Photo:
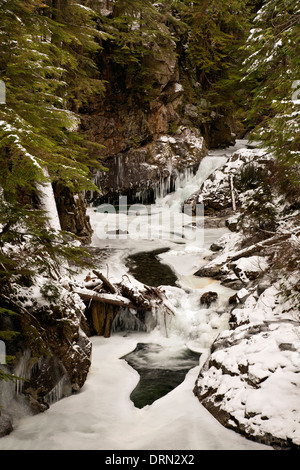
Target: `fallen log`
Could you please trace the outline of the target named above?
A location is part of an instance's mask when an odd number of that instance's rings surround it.
[[[116,295],[91,291],[87,289],[81,289],[77,288],[73,291],[79,295],[82,300],[89,301],[94,301],[106,304],[113,305],[126,308],[135,308],[132,302],[128,299],[119,295]]]
[[[119,286],[121,295],[125,297],[130,299],[133,305],[137,308],[143,309],[146,310],[151,310],[151,302],[147,299],[145,297],[142,292],[141,292],[134,288],[128,286],[124,284],[120,284]]]
[[[95,282],[88,278],[88,283],[83,287],[76,286],[73,291],[79,295],[82,300],[89,303],[88,308],[92,322],[93,328],[97,335],[108,337],[110,336],[112,324],[120,309],[128,309],[135,310],[138,315],[144,312],[155,312],[159,311],[164,316],[166,329],[167,334],[166,315],[175,315],[175,313],[167,303],[167,299],[164,298],[163,293],[156,288],[144,285],[144,290],[131,283],[127,275],[129,283],[125,281],[123,275],[122,282],[114,285],[99,271],[93,270],[94,275],[100,280],[102,284],[96,286],[97,292],[95,289]]]
[[[253,254],[262,250],[266,247],[272,246],[282,242],[288,239],[292,236],[293,232],[286,234],[276,235],[263,241],[257,243],[235,253],[227,258],[227,261],[235,261],[243,257],[249,257]]]
[[[293,236],[299,236],[300,234],[299,227],[296,227],[295,229],[288,233],[277,234],[267,239],[235,252],[226,256],[222,257],[222,261],[218,264],[213,261],[201,267],[198,271],[194,273],[195,276],[204,277],[211,277],[217,279],[222,279],[223,274],[223,269],[227,264],[238,260],[242,258],[247,258],[255,254],[259,256],[263,256],[263,250],[270,247],[279,245],[286,241]]]
[[[103,336],[106,338],[110,337],[111,333],[112,324],[114,319],[117,315],[120,308],[113,305],[97,302],[93,302],[91,307],[93,327],[98,337],[99,336]]]

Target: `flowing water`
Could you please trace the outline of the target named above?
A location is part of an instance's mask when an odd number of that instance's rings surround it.
[[[197,190],[212,171],[225,163],[229,155],[238,148],[244,146],[246,142],[238,142],[237,146],[226,150],[214,152],[203,160],[197,173],[182,185],[173,193],[158,199],[152,207],[137,207],[117,214],[112,210],[106,214],[91,208],[89,212],[94,230],[93,245],[110,251],[105,273],[112,282],[120,282],[125,272],[133,284],[141,287],[145,283],[161,287],[169,304],[175,312],[175,316],[168,316],[167,322],[157,314],[157,326],[148,333],[130,331],[130,322],[123,332],[114,333],[111,338],[95,337],[91,339],[93,344],[93,357],[91,369],[85,384],[80,392],[55,403],[43,414],[22,418],[11,435],[0,440],[0,449],[41,449],[58,450],[63,449],[132,450],[146,449],[235,450],[264,449],[262,445],[254,443],[221,426],[201,405],[193,393],[194,384],[214,338],[228,325],[226,305],[232,292],[213,279],[194,276],[194,272],[205,263],[205,257],[211,254],[210,245],[223,234],[227,232],[227,228],[213,229],[203,229],[202,221],[190,215],[182,215],[182,203]],[[207,291],[218,292],[217,300],[208,309],[200,305],[200,296]],[[173,225],[170,231],[170,213]]]
[[[168,252],[170,248],[163,248],[147,252],[141,252],[131,255],[127,258],[126,265],[134,278],[143,283],[153,287],[157,287],[165,284],[171,286],[176,286],[177,281],[177,277],[171,267],[163,263],[159,258],[160,254]]]
[[[183,347],[179,349],[166,351],[165,347],[159,344],[151,343],[138,343],[136,349],[123,357],[130,366],[137,370],[140,376],[139,382],[129,397],[137,408],[142,408],[153,403],[171,391],[183,382],[188,371],[198,365],[200,354],[192,351],[187,347]]]

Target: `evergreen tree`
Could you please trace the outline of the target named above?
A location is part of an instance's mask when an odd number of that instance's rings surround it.
[[[41,2],[37,0],[26,1],[12,0],[8,8],[5,2],[1,7],[1,44],[0,75],[7,87],[7,105],[0,108],[1,150],[2,188],[12,191],[17,187],[16,178],[24,187],[44,178],[43,168],[47,168],[52,180],[59,179],[76,191],[90,184],[88,164],[96,165],[96,162],[88,162],[88,153],[82,140],[76,131],[79,121],[76,112],[87,95],[87,91],[94,91],[102,87],[96,68],[89,55],[98,47],[95,38],[98,33],[91,23],[90,15],[80,3],[64,1],[60,10],[53,8],[60,2]],[[58,21],[63,18],[63,24]]]
[[[128,1],[120,0],[115,0],[112,15],[109,17],[100,16],[101,29],[107,34],[106,40],[102,42],[103,48],[103,52],[106,58],[113,66],[117,66],[125,78],[123,86],[126,86],[126,90],[130,99],[134,96],[147,102],[154,98],[159,91],[156,87],[155,71],[152,69],[155,63],[155,59],[159,58],[164,61],[170,50],[174,50],[176,39],[171,33],[167,24],[169,16],[167,16],[162,4],[156,4],[150,0],[132,0]]]
[[[95,13],[82,2],[65,0],[12,0],[0,3],[0,78],[6,84],[6,104],[0,104],[0,291],[13,294],[13,282],[23,285],[31,283],[35,273],[47,276],[57,276],[64,259],[79,259],[81,251],[62,233],[57,233],[48,226],[46,214],[41,210],[38,183],[59,181],[74,193],[86,189],[96,189],[91,182],[90,167],[99,166],[99,161],[89,158],[89,148],[94,145],[80,134],[80,110],[91,93],[102,93],[103,85],[93,58],[103,34],[99,32],[95,20]]]
[[[252,96],[248,104],[249,108],[249,126],[255,129],[252,133],[253,138],[259,140],[277,157],[280,162],[289,164],[300,163],[300,134],[299,130],[300,118],[299,98],[300,44],[300,2],[296,0],[275,0],[264,2],[256,17],[245,48],[247,55],[245,62],[245,72],[246,76],[244,81],[250,85],[253,91]]]
[[[245,0],[198,0],[192,3],[186,1],[176,2],[181,16],[190,29],[185,50],[189,66],[194,75],[194,79],[201,85],[194,89],[195,101],[201,102],[201,98],[205,98],[206,102],[203,112],[207,114],[205,118],[209,119],[212,111],[222,114],[230,115],[242,110],[242,104],[245,97],[245,89],[239,82],[242,77],[241,66],[243,58],[240,49],[246,38],[251,24],[253,2]]]
[[[260,201],[260,212],[264,215],[263,224],[267,223],[267,217],[265,213],[269,208],[273,210],[270,204],[281,196],[284,202],[281,208],[281,213],[276,207],[276,213],[280,215],[283,221],[288,214],[289,223],[286,228],[296,230],[299,225],[300,191],[299,181],[300,169],[300,102],[299,98],[300,80],[300,0],[278,0],[268,1],[264,0],[261,4],[253,23],[248,39],[243,49],[248,54],[243,67],[245,75],[243,82],[251,90],[247,104],[247,118],[251,139],[258,141],[269,153],[275,157],[268,188],[269,198]],[[273,262],[273,268],[278,270],[278,278],[282,277],[282,292],[298,309],[300,304],[299,287],[299,241],[297,236],[292,236],[289,240],[274,247]],[[250,221],[259,207],[252,207],[255,200],[259,200],[259,193],[256,189],[251,201],[248,202],[244,222]],[[260,222],[256,215],[256,222],[252,226]]]

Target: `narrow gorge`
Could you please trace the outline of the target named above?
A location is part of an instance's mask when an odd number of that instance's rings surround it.
[[[0,5],[3,23],[0,75],[7,89],[0,110],[0,450],[9,450],[269,450],[300,450],[299,372],[300,368],[299,311],[300,196],[299,185],[299,101],[294,93],[298,56],[289,35],[293,35],[298,1],[284,13],[280,5],[271,6],[270,2],[202,2],[79,1],[48,0],[44,3],[14,0],[11,9]],[[277,75],[289,60],[285,86]]]

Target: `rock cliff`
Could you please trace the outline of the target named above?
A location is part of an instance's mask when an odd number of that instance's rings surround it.
[[[114,43],[108,40],[103,42],[98,58],[99,69],[106,86],[105,93],[93,97],[82,111],[82,130],[90,140],[104,146],[100,152],[103,164],[109,171],[95,171],[94,181],[102,192],[96,203],[117,201],[120,194],[128,197],[129,203],[140,202],[152,202],[157,194],[163,194],[173,189],[183,172],[196,170],[208,147],[224,147],[234,142],[234,124],[228,116],[212,115],[209,124],[199,110],[201,103],[194,103],[186,82],[191,80],[180,41],[176,42],[171,38],[175,35],[173,23],[167,21],[168,15],[162,15],[159,27],[163,36],[160,42],[146,44],[147,51],[139,57],[139,68],[133,74],[129,64],[124,65],[114,61]],[[113,5],[103,2],[101,13],[109,18],[113,15]],[[91,200],[97,198],[97,194],[91,194]]]

